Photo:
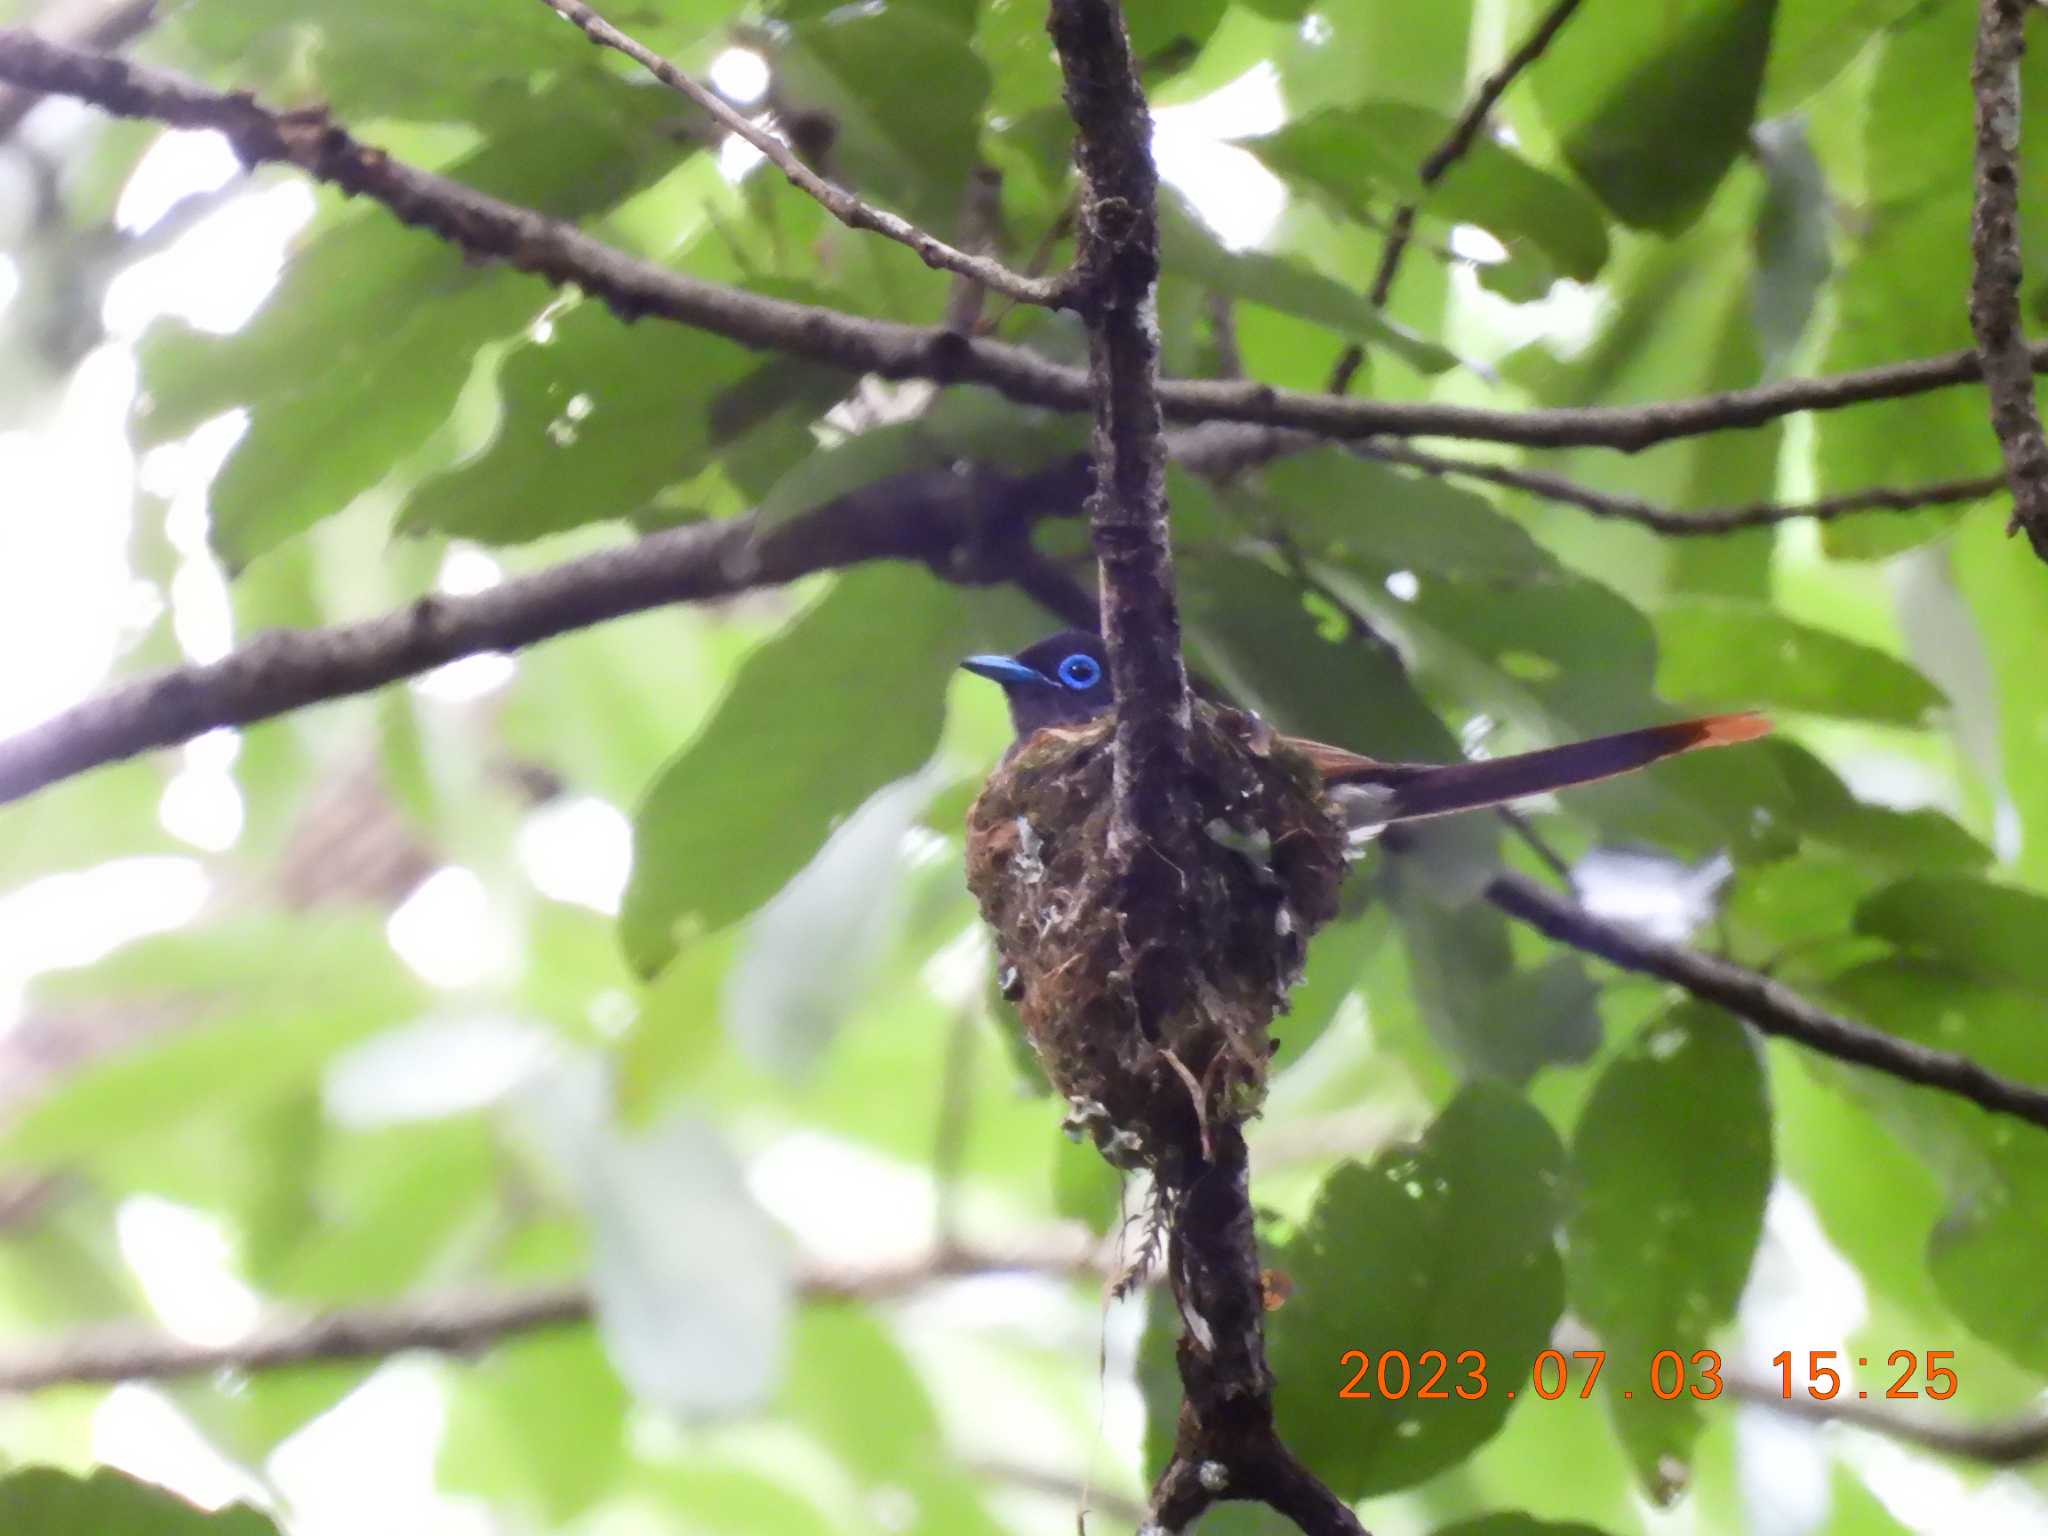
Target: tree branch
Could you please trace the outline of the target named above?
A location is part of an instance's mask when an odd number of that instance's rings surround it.
[[[58,1387],[262,1372],[318,1362],[378,1360],[413,1349],[472,1355],[519,1334],[587,1323],[593,1313],[590,1293],[581,1283],[567,1282],[490,1290],[461,1290],[310,1314],[270,1316],[233,1342],[201,1345],[140,1322],[111,1322],[81,1327],[51,1339],[0,1343],[0,1394],[26,1393]],[[814,1266],[799,1276],[798,1293],[806,1302],[872,1304],[900,1299],[947,1280],[998,1274],[1029,1274],[1094,1282],[1110,1280],[1116,1265],[1099,1247],[1078,1234],[1056,1231],[1006,1246],[935,1249],[898,1262],[864,1267]],[[1991,1465],[2016,1466],[2048,1457],[2048,1418],[2034,1413],[2003,1422],[1952,1425],[1866,1403],[1785,1399],[1772,1381],[1731,1374],[1730,1396],[1814,1422],[1842,1422],[1947,1455]],[[1067,1494],[1080,1484],[993,1463],[986,1474]],[[1284,1468],[1261,1471],[1281,1498],[1315,1501],[1315,1492],[1291,1481]],[[1266,1498],[1308,1531],[1353,1530],[1355,1526],[1313,1524],[1272,1498]],[[1181,1475],[1199,1484],[1198,1468],[1190,1464]]]
[[[1992,1466],[2019,1466],[2048,1457],[2048,1414],[2030,1414],[2006,1421],[1975,1424],[1946,1424],[1924,1414],[1895,1411],[1879,1402],[1851,1400],[1845,1396],[1823,1401],[1801,1396],[1787,1398],[1775,1381],[1730,1374],[1727,1385],[1734,1398],[1815,1423],[1842,1423],[1931,1451]]]
[[[1155,297],[1159,259],[1151,120],[1116,0],[1053,0],[1048,26],[1065,78],[1065,99],[1076,126],[1075,158],[1081,175],[1077,263],[1089,340],[1089,389],[1094,405],[1095,488],[1088,507],[1099,572],[1101,625],[1117,695],[1109,855],[1117,883],[1119,922],[1141,1012],[1168,1009],[1184,980],[1185,884],[1191,710],[1174,587],[1165,487],[1166,439],[1157,390],[1159,351]]]
[[[1597,918],[1573,901],[1519,874],[1503,873],[1492,879],[1483,892],[1496,907],[1557,941],[1625,969],[1662,978],[1750,1023],[1763,1033],[1793,1040],[1811,1050],[1964,1098],[1989,1111],[2010,1115],[2048,1129],[2048,1089],[2003,1078],[1968,1058],[1889,1035],[1822,1009],[1769,977],[1686,946],[1656,940],[1620,924]]]
[[[877,208],[806,166],[783,139],[754,122],[660,56],[611,24],[581,0],[540,0],[579,29],[594,45],[610,48],[634,60],[663,83],[694,102],[726,128],[754,147],[791,182],[851,229],[874,232],[908,247],[932,268],[954,272],[1023,303],[1058,308],[1071,304],[1071,281],[1065,277],[1036,278],[1019,275],[991,257],[957,249],[890,211]]]
[[[318,1361],[375,1360],[415,1349],[473,1354],[508,1336],[589,1321],[593,1305],[588,1288],[578,1283],[556,1283],[488,1291],[472,1290],[303,1315],[273,1315],[228,1344],[200,1344],[143,1324],[124,1322],[87,1326],[53,1339],[0,1346],[0,1394],[29,1392],[60,1385],[99,1384],[278,1369]],[[1023,1273],[1101,1281],[1109,1269],[1092,1240],[1069,1233],[1055,1232],[1007,1247],[936,1249],[900,1262],[860,1267],[815,1265],[798,1277],[798,1294],[809,1302],[878,1302],[901,1298],[947,1278]]]
[[[1099,563],[1102,621],[1117,698],[1111,816],[1107,851],[1124,962],[1141,1027],[1185,1005],[1198,967],[1186,947],[1192,891],[1185,870],[1199,868],[1192,846],[1191,705],[1174,587],[1165,488],[1166,443],[1159,391],[1157,175],[1151,152],[1151,122],[1117,0],[1052,0],[1049,24],[1074,122],[1081,191],[1077,264],[1090,343],[1089,390],[1094,403],[1092,530]],[[1177,1350],[1183,1394],[1173,1455],[1154,1488],[1147,1528],[1185,1530],[1219,1497],[1265,1501],[1314,1536],[1361,1532],[1355,1516],[1288,1453],[1273,1431],[1271,1375],[1263,1343],[1263,1288],[1249,1194],[1249,1157],[1241,1126],[1227,1116],[1185,1151],[1185,1169],[1159,1185],[1169,1235],[1168,1273],[1183,1324]]]
[[[1865,512],[1903,512],[1982,500],[2006,489],[2002,473],[1905,487],[1873,487],[1804,503],[1756,503],[1686,512],[1641,499],[1608,493],[1548,472],[1435,453],[1393,441],[1370,439],[1344,445],[1352,454],[1445,478],[1470,480],[1516,490],[1604,517],[1634,523],[1666,536],[1718,536],[1799,520],[1828,521]],[[1312,434],[1218,422],[1178,432],[1170,441],[1171,458],[1187,470],[1213,478],[1228,478],[1290,455],[1323,448],[1327,440]]]
[[[270,113],[245,95],[215,92],[170,74],[46,42],[18,29],[0,28],[0,80],[34,90],[74,95],[119,115],[223,132],[246,163],[280,162],[385,205],[402,221],[429,230],[479,260],[497,260],[560,285],[574,284],[629,321],[654,315],[756,347],[859,373],[982,385],[1021,403],[1068,411],[1092,409],[1087,372],[1058,364],[1025,348],[953,332],[869,319],[704,282],[628,256],[568,225],[412,168],[356,141],[318,110]],[[1671,440],[1752,428],[1800,411],[1831,410],[1975,382],[1983,376],[1975,348],[1924,359],[1681,400],[1622,406],[1503,411],[1432,402],[1392,402],[1281,390],[1250,380],[1180,380],[1161,383],[1158,400],[1167,419],[1184,422],[1227,421],[1297,429],[1330,439],[1435,436],[1548,447],[1606,447],[1632,453]],[[2048,342],[2028,350],[2035,372],[2048,371]]]
[[[40,29],[91,51],[108,52],[118,50],[153,25],[156,18],[155,0],[119,0],[111,5],[105,0],[81,0],[73,5],[48,7],[33,18]],[[30,88],[0,89],[0,142],[10,138],[30,112],[43,98],[43,92]]]
[[[2014,502],[2009,533],[2024,528],[2037,555],[2048,561],[2048,444],[2035,403],[2032,360],[2022,331],[2019,298],[2022,268],[2019,210],[2020,63],[2023,52],[2027,0],[1982,0],[1971,82],[1975,100],[1974,202],[1971,229],[1973,276],[1969,310],[1989,397],[1991,425],[1999,441]]]
[[[1582,0],[1558,0],[1521,44],[1498,68],[1485,78],[1444,139],[1422,162],[1418,176],[1425,191],[1434,186],[1451,166],[1468,151],[1495,106],[1513,80],[1541,56],[1578,7]],[[1370,290],[1370,302],[1377,308],[1385,305],[1413,230],[1418,205],[1405,203],[1398,208]]]
[[[0,743],[0,805],[86,769],[194,738],[208,730],[251,724],[317,702],[365,692],[480,652],[503,652],[620,616],[674,602],[721,598],[829,569],[877,559],[917,560],[950,579],[978,585],[1013,580],[1072,620],[1090,617],[1086,598],[1059,572],[1029,547],[1029,529],[1038,518],[1077,512],[1090,487],[1086,464],[1072,459],[1032,475],[1013,477],[988,467],[913,472],[871,484],[803,516],[762,530],[752,516],[668,530],[463,597],[430,596],[383,617],[326,629],[267,632],[215,663],[176,668],[121,685]]]
[[[1799,520],[1828,521],[1870,511],[1903,512],[1981,500],[2001,492],[2007,484],[2003,475],[1979,476],[1905,487],[1875,487],[1803,503],[1755,503],[1685,512],[1637,498],[1612,495],[1550,473],[1439,455],[1393,443],[1370,441],[1352,445],[1352,451],[1363,457],[1410,467],[1430,474],[1489,483],[1580,508],[1595,516],[1631,522],[1665,536],[1719,536]]]

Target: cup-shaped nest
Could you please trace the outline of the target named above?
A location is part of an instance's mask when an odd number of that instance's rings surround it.
[[[1335,913],[1345,865],[1346,833],[1313,765],[1278,741],[1253,715],[1197,704],[1191,745],[1192,867],[1180,870],[1183,921],[1149,941],[1164,952],[1136,956],[1106,859],[1112,795],[1112,719],[1037,732],[992,776],[968,813],[967,880],[996,939],[1007,994],[1016,1001],[1022,1026],[1055,1089],[1068,1101],[1070,1129],[1089,1134],[1113,1164],[1152,1167],[1168,1177],[1194,1158],[1219,1120],[1240,1121],[1257,1111],[1271,1053],[1269,1026],[1301,972],[1308,936]],[[1187,973],[1166,1010],[1139,1006],[1133,963],[1179,965]]]

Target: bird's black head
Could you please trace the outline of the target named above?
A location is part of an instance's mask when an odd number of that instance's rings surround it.
[[[1016,731],[1020,739],[1045,726],[1082,724],[1113,708],[1115,702],[1106,650],[1099,636],[1081,631],[1064,631],[1037,642],[1014,656],[978,655],[963,660],[962,667],[999,683],[1005,691]]]

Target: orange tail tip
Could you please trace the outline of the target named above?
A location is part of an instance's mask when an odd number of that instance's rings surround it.
[[[1707,717],[1685,723],[1695,734],[1691,745],[1701,747],[1733,744],[1755,739],[1770,733],[1774,723],[1762,712],[1746,711]]]

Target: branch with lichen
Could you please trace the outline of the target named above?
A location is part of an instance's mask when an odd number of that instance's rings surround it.
[[[2020,74],[2028,0],[1982,0],[1971,80],[1975,106],[1974,198],[1971,225],[1972,282],[1969,311],[1989,400],[1991,424],[1999,442],[2013,498],[2011,531],[2025,531],[2037,555],[2048,561],[2048,443],[2035,402],[2032,359],[2021,325],[2022,262],[2019,217],[2021,103]]]

